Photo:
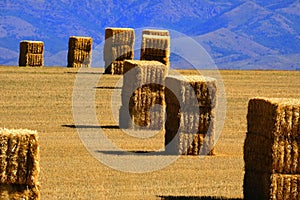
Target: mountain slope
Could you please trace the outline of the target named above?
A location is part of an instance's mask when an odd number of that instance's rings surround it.
[[[202,44],[211,55],[219,67],[226,68],[264,68],[259,61],[267,59],[271,62],[275,60],[269,58],[287,58],[274,62],[273,68],[281,68],[291,69],[300,68],[297,64],[297,56],[300,52],[300,16],[299,11],[300,5],[299,0],[274,0],[270,1],[256,0],[251,1],[243,0],[223,0],[219,1],[197,0],[180,1],[176,0],[126,0],[122,1],[112,0],[84,0],[80,1],[70,0],[22,0],[2,0],[0,4],[0,65],[18,65],[19,42],[24,39],[45,41],[45,65],[66,65],[66,56],[69,36],[74,35],[89,36],[93,37],[94,48],[103,42],[105,26],[142,28],[147,27],[158,27],[178,31],[190,36]],[[100,57],[95,50],[94,58]],[[233,62],[239,66],[232,66]],[[245,62],[250,64],[245,66]]]

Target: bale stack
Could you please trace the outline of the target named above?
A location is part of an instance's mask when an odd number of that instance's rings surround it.
[[[84,37],[72,36],[69,38],[68,49],[68,67],[76,68],[85,67],[89,68],[91,66],[92,56],[92,38],[90,37]]]
[[[21,41],[20,44],[19,64],[19,66],[40,67],[43,67],[44,65],[44,43],[41,41],[29,41],[25,40],[27,41]]]
[[[170,36],[169,32],[168,30],[164,30],[150,29],[145,29],[142,31],[142,35],[150,35],[165,36]]]
[[[124,67],[124,60],[132,60],[134,57],[134,46],[135,34],[133,29],[131,28],[106,28],[105,31],[104,57],[105,65],[105,73],[108,74],[123,74],[125,73],[123,69]]]
[[[122,98],[122,105],[120,111],[120,127],[123,128],[142,129],[159,130],[163,129],[165,114],[164,89],[164,83],[167,72],[166,66],[157,61],[148,61],[126,60],[124,64],[124,68],[128,71],[123,77]]]
[[[166,85],[165,94],[167,118],[165,124],[166,133],[165,134],[165,145],[166,151],[173,154],[186,155],[213,155],[214,151],[213,147],[215,134],[215,119],[216,97],[217,86],[216,85],[216,80],[208,77],[198,76],[176,76],[170,75],[166,77]]]
[[[40,199],[40,195],[38,178],[39,172],[39,154],[38,135],[36,131],[21,129],[18,130],[0,129],[0,195],[0,199],[21,199],[36,200]]]
[[[245,173],[244,180],[244,198],[246,199],[300,199],[300,159],[299,155],[300,141],[300,122],[299,118],[300,108],[300,101],[295,99],[274,99],[254,98],[249,101],[247,119],[248,125],[244,148]]]
[[[168,67],[170,66],[170,60],[169,62],[170,52],[170,39],[169,32],[166,30],[155,30],[147,29],[143,31],[142,38],[141,51],[140,60],[155,60],[160,62],[164,64]]]

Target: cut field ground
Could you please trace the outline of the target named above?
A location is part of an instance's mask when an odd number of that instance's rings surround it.
[[[41,168],[40,178],[42,199],[166,199],[237,199],[243,199],[243,178],[244,174],[243,147],[247,127],[246,120],[248,99],[258,96],[269,97],[283,97],[300,98],[300,71],[220,71],[223,79],[227,99],[226,118],[222,133],[216,145],[216,156],[199,157],[189,156],[182,156],[167,166],[159,170],[145,173],[131,173],[114,169],[100,162],[89,153],[81,141],[77,132],[84,130],[92,132],[101,128],[107,137],[122,150],[140,152],[140,157],[152,165],[156,165],[157,158],[161,160],[167,160],[170,156],[160,154],[148,155],[142,152],[162,150],[163,146],[163,132],[153,133],[151,137],[142,139],[137,137],[134,132],[128,133],[118,129],[118,108],[120,104],[121,85],[117,84],[122,76],[118,75],[103,75],[103,69],[92,69],[80,74],[87,80],[100,78],[96,85],[91,90],[95,92],[95,109],[98,122],[97,127],[82,123],[75,129],[72,108],[72,96],[78,69],[46,67],[42,68],[29,68],[9,67],[1,66],[0,71],[0,106],[0,127],[11,128],[24,128],[38,131],[40,140]],[[102,154],[112,160],[129,160],[133,158],[131,154],[104,148],[95,153]],[[181,70],[180,74],[195,74],[193,70]]]

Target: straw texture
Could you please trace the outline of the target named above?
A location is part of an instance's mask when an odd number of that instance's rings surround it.
[[[142,35],[150,35],[165,36],[170,36],[169,31],[167,30],[149,29],[145,29],[142,31]]]
[[[137,129],[144,128],[158,130],[162,129],[164,124],[165,113],[164,90],[164,83],[167,72],[166,66],[156,61],[146,61],[126,60],[124,66],[127,73],[125,73],[123,78],[122,97],[122,106],[120,112],[120,124],[121,128],[132,128]]]
[[[44,43],[41,41],[21,41],[20,44],[19,64],[19,66],[40,67],[44,66]]]
[[[215,118],[216,96],[217,87],[216,86],[216,80],[211,78],[199,76],[172,76],[170,75],[166,77],[165,99],[166,103],[166,110],[167,116],[165,124],[166,133],[165,140],[165,146],[168,151],[178,154],[191,155],[208,154],[212,155],[215,153],[213,148],[215,132]],[[171,142],[175,144],[170,145]]]
[[[248,124],[246,137],[244,147],[245,174],[244,183],[244,191],[245,199],[253,199],[251,193],[258,188],[260,188],[256,194],[266,199],[299,199],[299,186],[300,162],[299,154],[300,122],[299,117],[300,105],[300,101],[296,99],[264,98],[254,98],[249,101],[247,119]]]
[[[169,67],[170,65],[169,56],[170,58],[170,37],[168,36],[154,35],[143,34],[142,38],[141,51],[140,60],[155,60],[160,62],[164,64]]]
[[[68,67],[76,68],[85,67],[89,67],[91,66],[92,56],[92,38],[88,37],[71,36],[69,39],[68,48]]]
[[[13,199],[21,197],[25,199],[39,199],[39,184],[38,180],[39,172],[39,154],[38,135],[36,131],[34,131],[23,129],[2,129],[1,127],[0,132],[0,195],[1,199]]]
[[[122,74],[124,73],[123,66],[124,68],[124,63],[120,61],[128,60],[132,60],[134,57],[134,44],[135,34],[133,29],[129,28],[106,28],[105,31],[104,57],[105,65],[105,73],[108,74]],[[119,61],[116,64],[115,61]]]

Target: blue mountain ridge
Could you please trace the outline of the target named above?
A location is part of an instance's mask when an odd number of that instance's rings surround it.
[[[0,5],[0,65],[18,65],[19,45],[20,40],[42,40],[45,44],[45,66],[66,66],[67,58],[68,40],[70,35],[87,36],[93,37],[93,60],[93,66],[97,68],[101,64],[101,45],[103,45],[105,27],[131,27],[139,30],[145,27],[157,27],[182,33],[192,38],[197,44],[202,46],[209,54],[220,69],[284,69],[291,70],[300,69],[300,0],[273,0],[269,1],[257,0],[250,1],[244,0],[222,0],[218,1],[198,0],[187,0],[183,1],[173,0],[125,0],[121,1],[113,0],[84,0],[80,1],[72,0],[1,0]],[[188,68],[192,67],[186,61],[179,62],[181,56],[172,54],[171,58],[176,64],[172,68]]]

